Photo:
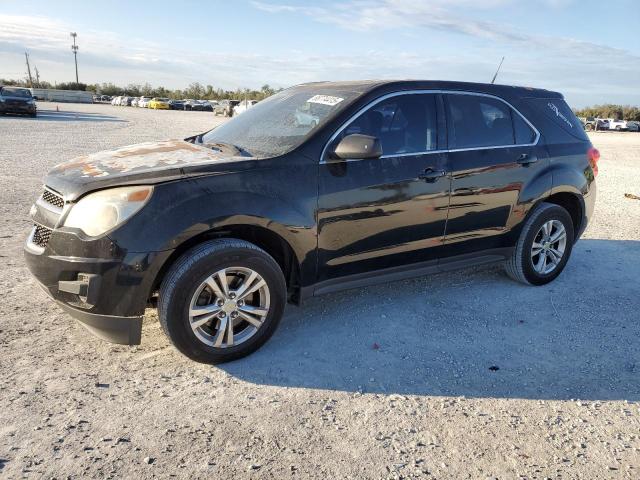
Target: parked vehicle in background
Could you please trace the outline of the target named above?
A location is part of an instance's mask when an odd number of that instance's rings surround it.
[[[321,118],[323,118],[331,108],[331,106],[320,103],[310,102],[305,102],[296,109],[294,116],[294,121],[296,126],[307,127],[313,128],[319,124]],[[383,118],[387,118],[385,112],[381,111]]]
[[[216,115],[221,115],[229,117],[233,116],[233,108],[239,104],[240,102],[236,100],[221,100],[217,105],[213,107],[213,113]]]
[[[193,360],[212,363],[237,359],[259,348],[275,332],[287,302],[300,303],[306,298],[340,290],[494,262],[503,262],[509,277],[531,286],[551,283],[564,269],[575,245],[593,215],[599,155],[561,94],[552,91],[498,85],[440,81],[364,81],[336,83],[318,82],[287,88],[213,130],[181,140],[142,144],[86,156],[56,166],[44,179],[45,189],[30,212],[34,224],[25,246],[26,263],[34,276],[63,309],[101,337],[117,343],[139,344],[145,308],[157,294],[159,323],[175,347]],[[295,124],[296,111],[308,111],[308,103],[321,105],[316,126]]]
[[[113,97],[110,103],[114,106],[118,104],[119,102],[120,97],[118,96],[114,96],[116,97]]]
[[[171,110],[184,110],[184,101],[180,100],[170,100],[169,102],[169,106]]]
[[[138,107],[147,108],[149,103],[152,99],[152,97],[142,96],[138,102]]]
[[[214,104],[207,100],[200,100],[199,102],[201,103],[202,107],[202,111],[212,112]]]
[[[188,110],[201,111],[202,109],[202,105],[198,100],[192,99],[185,99],[184,102],[184,110]]]
[[[611,118],[607,119],[608,125],[609,130],[624,131],[628,130],[628,126],[626,121],[622,120],[618,120]]]
[[[240,114],[244,112],[259,102],[256,100],[243,100],[237,105],[233,108],[233,114],[236,115]]]
[[[137,107],[140,99],[139,97],[134,97],[131,102],[131,106],[133,107]]]
[[[37,117],[37,108],[36,103],[29,89],[25,88],[9,86],[0,86],[0,114],[10,113],[21,114],[25,114],[33,117]]]
[[[153,109],[161,109],[166,110],[170,109],[169,100],[168,98],[153,98],[148,104],[148,108]]]
[[[640,130],[640,122],[636,121],[627,121],[627,123],[628,131],[633,132],[639,132]]]
[[[608,129],[608,122],[602,119],[591,117],[581,117],[580,120],[582,124],[584,129],[587,131],[604,130]]]

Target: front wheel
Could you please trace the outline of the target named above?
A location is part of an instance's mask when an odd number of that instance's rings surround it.
[[[531,215],[523,227],[519,238],[511,257],[506,261],[505,266],[508,275],[515,280],[526,284],[537,285],[543,285],[552,281],[560,274],[565,267],[571,253],[574,240],[574,231],[572,219],[568,212],[561,206],[543,202]]]
[[[205,363],[219,363],[241,358],[253,352],[268,340],[275,330],[282,316],[286,300],[286,285],[282,271],[274,259],[261,249],[246,241],[234,239],[219,239],[203,243],[186,252],[171,268],[161,285],[158,307],[160,323],[174,346],[182,353],[193,360]]]

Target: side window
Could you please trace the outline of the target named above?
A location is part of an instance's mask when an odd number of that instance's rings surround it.
[[[521,116],[500,100],[488,97],[473,95],[463,95],[447,94],[449,144],[451,148],[466,148],[500,146],[531,143],[535,138],[535,133],[526,123]]]
[[[519,114],[515,112],[512,112],[513,125],[514,127],[516,144],[530,144],[535,140],[536,134],[533,129],[529,126]]]
[[[384,156],[412,153],[419,153],[437,149],[437,117],[436,98],[435,94],[407,94],[393,97],[376,104],[353,120],[341,133],[334,142],[334,148],[344,136],[355,134],[363,134],[377,137],[381,143]]]

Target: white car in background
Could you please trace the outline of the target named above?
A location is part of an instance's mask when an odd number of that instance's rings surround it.
[[[608,126],[609,130],[615,130],[620,131],[629,129],[627,122],[624,120],[616,120],[611,118],[605,120],[608,122]]]
[[[152,99],[152,97],[141,96],[139,100],[137,105],[138,107],[147,108],[149,103]]]
[[[133,107],[137,107],[140,99],[139,97],[134,97],[132,101],[131,102],[131,106]]]
[[[115,106],[120,104],[120,101],[121,97],[119,96],[115,96],[111,101],[111,105],[113,105]]]
[[[243,100],[237,105],[233,108],[233,116],[238,115],[244,112],[259,102],[256,100]]]

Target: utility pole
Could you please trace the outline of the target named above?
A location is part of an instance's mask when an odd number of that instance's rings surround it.
[[[77,33],[75,32],[71,32],[70,35],[73,39],[73,44],[71,48],[74,54],[75,63],[76,81],[76,87],[79,82],[78,77],[77,54],[78,48],[80,48],[76,45],[76,41]]]
[[[29,57],[27,52],[25,52],[25,56],[27,68],[27,70],[29,81],[29,85],[32,89],[33,87],[33,83],[31,71],[29,61]]]
[[[39,76],[39,72],[37,68],[37,66],[34,66],[36,78],[36,87],[39,88],[40,86]]]

